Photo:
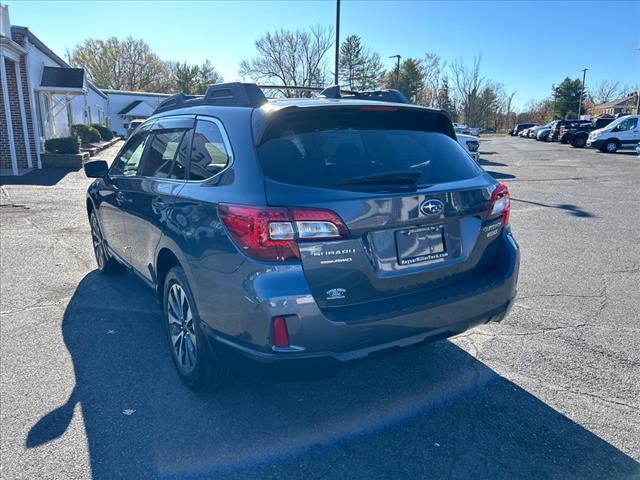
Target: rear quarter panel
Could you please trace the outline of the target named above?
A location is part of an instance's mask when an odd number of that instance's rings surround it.
[[[230,240],[218,216],[217,206],[220,202],[247,205],[265,205],[264,183],[253,145],[250,121],[251,109],[226,108],[196,109],[199,116],[214,117],[222,123],[231,145],[233,158],[228,167],[216,176],[201,182],[186,182],[177,195],[170,212],[165,233],[158,246],[155,258],[164,247],[176,253],[188,277],[201,318],[213,328],[219,331],[228,330],[228,319],[238,315],[238,311],[246,315],[246,303],[242,282],[231,278],[245,264],[245,259]],[[219,318],[225,318],[225,324],[220,322]]]

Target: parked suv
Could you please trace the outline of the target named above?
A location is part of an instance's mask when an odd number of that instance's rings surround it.
[[[559,140],[560,136],[560,132],[563,127],[570,125],[574,123],[579,122],[579,120],[572,119],[574,120],[558,120],[551,124],[551,129],[547,137],[547,141],[555,141]]]
[[[586,146],[589,134],[591,131],[603,128],[615,120],[613,117],[602,117],[593,119],[590,123],[577,126],[572,129],[569,135],[569,143],[576,148],[582,148]]]
[[[574,133],[577,129],[591,125],[591,120],[585,120],[566,124],[560,127],[560,131],[558,136],[558,140],[563,144],[571,143],[572,138]]]
[[[618,118],[604,127],[593,131],[589,135],[587,142],[587,146],[598,149],[603,152],[614,153],[619,149],[633,149],[640,140],[640,115],[626,115]]]
[[[477,137],[469,135],[462,134],[456,132],[457,141],[467,152],[474,161],[479,162],[479,141]]]
[[[156,291],[162,306],[170,353],[181,380],[195,390],[222,383],[231,367],[260,365],[274,371],[310,371],[337,367],[371,354],[454,335],[476,325],[504,319],[515,298],[520,254],[509,225],[510,201],[508,188],[481,169],[458,143],[452,124],[445,111],[410,105],[397,91],[363,92],[343,97],[336,88],[325,89],[320,98],[267,100],[255,84],[230,83],[211,86],[202,98],[179,94],[164,101],[122,148],[109,169],[104,161],[87,162],[85,174],[96,179],[88,189],[87,206],[98,269],[108,275],[122,263]]]
[[[522,130],[535,126],[535,124],[533,123],[521,123],[519,124],[518,124],[511,130],[510,135],[514,136],[518,136],[518,135]]]

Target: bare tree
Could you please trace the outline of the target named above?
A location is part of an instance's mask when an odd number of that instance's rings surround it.
[[[329,28],[317,26],[307,31],[292,31],[281,29],[272,33],[268,32],[255,42],[257,56],[251,59],[245,59],[240,62],[239,71],[241,76],[250,78],[254,81],[295,86],[323,86],[327,72],[325,56],[333,44],[333,31]],[[281,93],[287,97],[298,95],[296,91],[283,89]]]
[[[460,58],[454,61],[450,66],[451,80],[455,96],[462,110],[463,120],[467,123],[474,126],[480,123],[480,104],[479,99],[486,79],[480,75],[481,54],[474,58],[474,59],[473,65],[469,67]]]
[[[143,40],[137,40],[130,37],[120,40],[114,36],[106,40],[88,39],[81,44],[76,46],[69,56],[71,65],[84,68],[89,78],[100,88],[106,88],[139,91],[153,91],[166,92],[175,90],[175,84],[172,73],[172,65],[160,59]]]
[[[590,88],[590,96],[592,101],[597,104],[600,103],[604,103],[619,98],[623,95],[624,91],[620,82],[619,81],[609,80],[606,79],[601,81],[593,87]]]
[[[539,101],[533,100],[529,101],[522,112],[517,115],[516,120],[518,122],[530,122],[538,124],[544,124],[552,116],[553,101],[549,99]]]
[[[420,103],[424,105],[434,107],[437,103],[438,93],[446,64],[438,54],[427,52],[422,60],[422,63],[424,75],[424,88],[419,97]]]
[[[366,54],[366,61],[362,73],[362,78],[360,83],[356,84],[356,88],[360,90],[374,89],[379,87],[382,83],[385,71],[383,64],[378,53],[374,52],[370,53],[367,49]]]
[[[511,128],[511,113],[513,104],[513,100],[517,92],[518,91],[514,91],[507,97],[506,102],[505,124],[504,126],[506,129]]]

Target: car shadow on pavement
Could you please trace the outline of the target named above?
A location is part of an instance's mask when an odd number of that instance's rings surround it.
[[[597,218],[597,215],[594,214],[575,205],[571,204],[548,204],[515,198],[511,197],[511,202],[517,202],[540,206],[547,208],[559,209],[564,210],[571,215],[582,218]]]
[[[28,185],[51,186],[55,185],[63,179],[68,174],[79,171],[78,169],[66,168],[45,168],[43,169],[36,169],[19,176],[0,176],[0,185]]]
[[[517,178],[515,175],[501,172],[489,171],[485,171],[492,176],[494,178],[498,180],[503,179],[512,179]]]
[[[333,378],[304,382],[275,383],[254,379],[239,379],[220,393],[196,394],[183,387],[175,374],[168,352],[159,308],[151,291],[131,275],[123,273],[110,278],[93,271],[80,282],[65,311],[61,330],[75,369],[76,384],[65,404],[47,413],[28,431],[26,447],[35,448],[64,435],[78,403],[85,427],[93,478],[312,478],[430,478],[631,478],[640,474],[639,463],[496,372],[447,340],[373,360],[345,370]]]
[[[482,155],[479,160],[479,164],[483,166],[502,166],[507,167],[508,165],[504,163],[498,162],[493,162],[489,160],[484,159],[483,160]]]

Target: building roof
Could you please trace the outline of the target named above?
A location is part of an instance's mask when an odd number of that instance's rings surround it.
[[[621,106],[630,100],[636,100],[637,93],[632,93],[624,97],[607,102],[596,105],[595,107],[600,109],[613,108],[611,107]]]
[[[11,28],[11,32],[12,36],[21,35],[27,38],[29,42],[55,62],[62,67],[67,68],[72,68],[69,64],[56,54],[39,39],[26,27],[13,25]],[[97,93],[104,98],[108,98],[106,94],[88,80],[87,81],[88,86]]]
[[[129,104],[118,113],[118,115],[139,118],[147,118],[153,114],[154,108],[147,103],[141,100],[135,100]]]
[[[173,94],[163,93],[152,92],[136,91],[117,90],[109,89],[103,89],[102,91],[108,95],[126,95],[147,96],[164,97],[168,97]]]
[[[124,115],[131,111],[133,109],[143,101],[140,100],[135,100],[130,103],[117,113],[120,115]]]

